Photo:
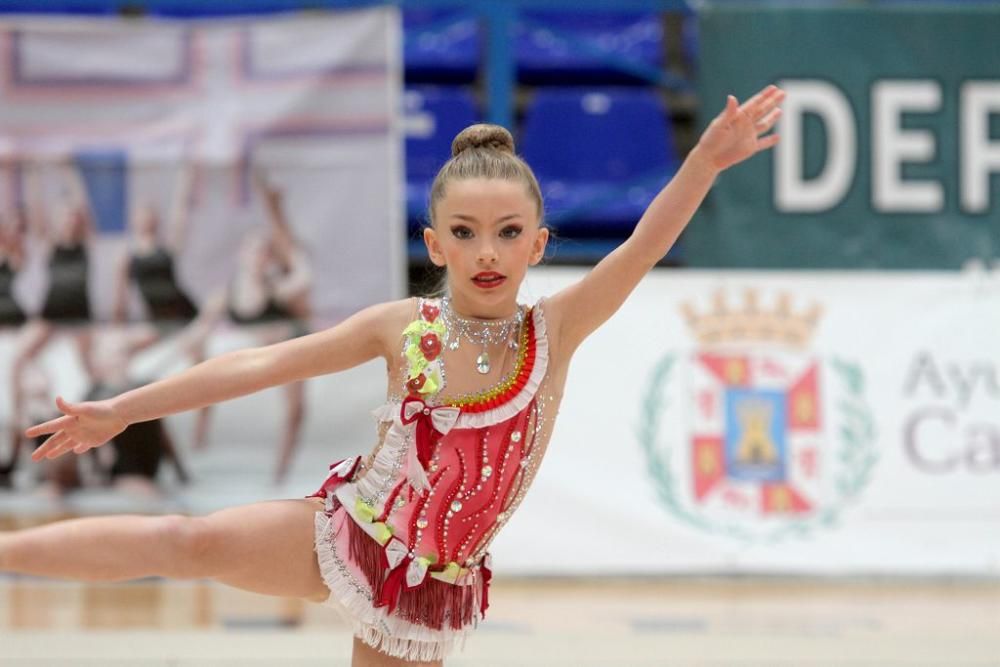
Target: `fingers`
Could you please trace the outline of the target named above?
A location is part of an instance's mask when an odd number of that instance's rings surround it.
[[[726,107],[723,113],[724,119],[728,124],[734,121],[738,115],[740,108],[736,98],[732,95],[728,95],[727,100]]]
[[[75,422],[75,417],[65,415],[26,429],[24,433],[26,437],[37,437],[41,435],[52,434],[66,428]]]
[[[763,134],[770,130],[781,116],[781,108],[774,108],[762,119],[756,123],[756,129],[758,134]]]
[[[758,119],[764,117],[784,99],[785,92],[773,84],[768,86],[745,102],[740,108],[753,119]]]
[[[783,102],[786,95],[785,91],[777,89],[772,93],[762,100],[755,110],[756,114],[755,118],[763,118],[779,107],[779,105]]]
[[[765,150],[773,147],[779,142],[780,138],[780,134],[771,134],[766,136],[759,139],[757,145],[757,150]]]
[[[36,462],[40,461],[45,458],[55,458],[65,452],[69,448],[65,445],[70,442],[69,436],[64,432],[60,432],[49,438],[31,454],[31,459]]]
[[[756,93],[740,106],[740,109],[752,117],[756,117],[755,115],[760,105],[765,98],[773,93],[778,87],[771,85]]]
[[[772,129],[781,116],[782,111],[780,107],[773,107],[755,126],[758,134],[758,150],[765,150],[773,147],[779,142],[780,136],[776,133],[764,136],[759,136],[763,135]]]
[[[78,416],[77,406],[75,404],[71,404],[65,401],[61,396],[56,396],[56,407],[66,415],[74,416]]]

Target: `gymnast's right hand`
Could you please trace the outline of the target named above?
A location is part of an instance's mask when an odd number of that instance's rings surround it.
[[[37,462],[44,458],[53,459],[71,451],[78,455],[103,444],[124,430],[130,424],[115,413],[111,401],[102,401],[71,403],[65,401],[57,396],[56,405],[64,415],[29,428],[25,432],[26,437],[35,437],[47,434],[53,434],[32,453],[32,460]]]

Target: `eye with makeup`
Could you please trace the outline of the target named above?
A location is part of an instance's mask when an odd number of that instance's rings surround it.
[[[474,237],[473,231],[468,227],[464,225],[455,225],[450,228],[452,235],[456,238],[462,240],[467,240]],[[523,227],[519,225],[507,225],[500,230],[498,234],[501,238],[508,239],[513,239],[518,237],[523,231]]]

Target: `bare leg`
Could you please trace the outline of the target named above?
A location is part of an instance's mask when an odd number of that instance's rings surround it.
[[[88,326],[76,332],[74,338],[84,370],[87,375],[88,385],[92,385],[97,373],[94,361],[92,328]]]
[[[286,424],[275,474],[275,482],[280,483],[286,477],[299,441],[299,436],[304,419],[304,396],[305,382],[296,382],[285,386],[287,402]]]
[[[197,450],[202,450],[207,448],[209,428],[211,423],[212,407],[204,407],[197,412],[193,440],[193,447]]]
[[[206,406],[197,412],[196,419],[193,443],[194,448],[200,450],[206,447],[213,406]],[[206,356],[205,343],[205,338],[201,338],[197,341],[197,345],[190,350],[193,364],[197,364],[205,360]]]
[[[330,595],[321,577],[314,551],[314,514],[323,508],[318,500],[303,499],[265,502],[223,510],[204,517],[164,516],[120,516],[73,519],[21,531],[0,533],[0,571],[5,571],[87,581],[121,581],[151,576],[162,576],[179,579],[211,578],[225,584],[257,593],[322,601]]]
[[[208,338],[217,326],[225,312],[225,291],[209,296],[201,307],[198,317],[185,327],[177,337],[179,345],[191,360],[192,364],[198,364],[207,358],[206,350]],[[213,407],[207,406],[197,412],[193,441],[193,449],[200,450],[207,447],[209,429]]]
[[[51,339],[55,331],[51,323],[41,320],[33,320],[25,325],[18,340],[16,357],[13,364],[11,393],[13,400],[11,419],[11,453],[16,452],[21,440],[20,430],[25,420],[24,410],[25,394],[24,389],[25,375],[29,365]]]
[[[163,458],[171,462],[175,470],[178,480],[183,484],[188,484],[190,481],[190,476],[182,462],[175,446],[171,435],[164,424],[160,422],[160,432]]]
[[[351,667],[443,667],[443,661],[419,662],[406,661],[399,658],[389,656],[376,650],[355,636],[354,641]]]

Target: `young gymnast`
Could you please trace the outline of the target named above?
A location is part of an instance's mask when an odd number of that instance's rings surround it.
[[[527,268],[541,260],[548,237],[538,185],[528,166],[515,156],[510,133],[496,126],[471,126],[455,137],[452,154],[432,185],[429,226],[424,237],[432,262],[447,269],[447,296],[442,299],[411,299],[368,307],[331,329],[262,348],[236,351],[204,362],[177,375],[102,402],[56,402],[63,415],[27,430],[27,435],[53,434],[33,455],[36,460],[85,451],[102,444],[131,424],[383,358],[388,371],[388,400],[377,412],[380,440],[372,453],[335,463],[318,491],[306,499],[268,502],[228,509],[203,517],[178,516],[85,518],[0,535],[0,570],[90,581],[117,581],[156,575],[181,579],[208,578],[258,593],[302,598],[330,605],[345,614],[355,634],[353,665],[400,665],[408,661],[437,665],[487,611],[491,565],[487,547],[523,499],[545,451],[563,391],[570,359],[581,342],[619,308],[645,273],[668,251],[722,170],[776,144],[778,136],[768,133],[778,118],[784,92],[771,85],[740,106],[732,95],[671,181],[652,202],[630,237],[578,283],[531,306],[518,305],[516,298]]]

